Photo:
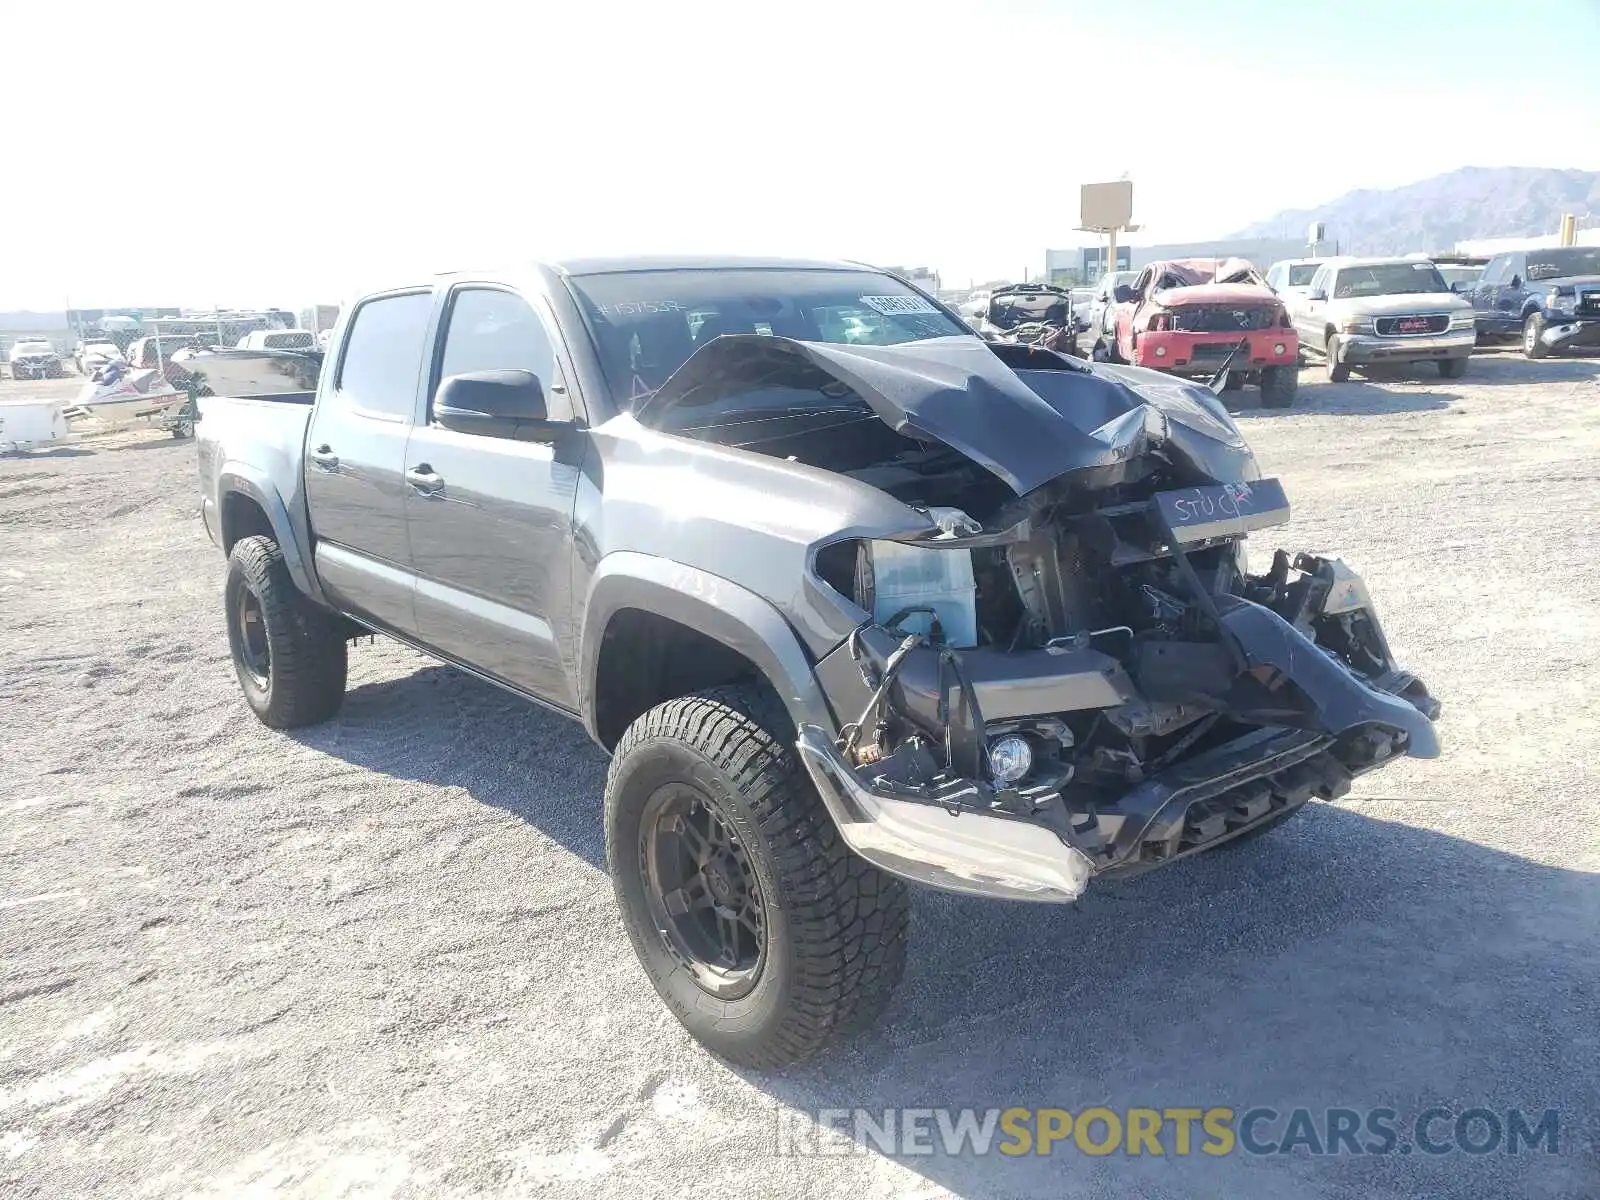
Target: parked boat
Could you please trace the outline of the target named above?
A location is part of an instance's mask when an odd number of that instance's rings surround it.
[[[232,349],[183,350],[173,356],[173,362],[201,379],[205,387],[214,394],[238,397],[266,396],[315,391],[323,355],[314,349],[305,351],[262,348],[236,348]]]

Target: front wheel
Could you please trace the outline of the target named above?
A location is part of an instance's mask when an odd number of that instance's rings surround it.
[[[1327,379],[1333,383],[1341,383],[1348,380],[1350,373],[1350,369],[1348,365],[1340,361],[1340,346],[1337,337],[1329,337],[1325,347]]]
[[[1542,359],[1548,357],[1550,350],[1544,343],[1541,336],[1544,330],[1544,323],[1540,314],[1536,312],[1529,315],[1524,322],[1522,342],[1523,353],[1527,359]]]
[[[330,719],[341,705],[346,686],[347,644],[339,618],[309,602],[294,586],[280,547],[272,538],[258,535],[239,539],[229,555],[225,592],[227,623],[232,660],[247,703],[265,725],[284,730]]]
[[[667,1006],[693,1037],[724,1059],[753,1068],[773,1068],[807,1058],[835,1039],[875,1022],[903,972],[910,907],[905,885],[854,856],[846,847],[793,749],[793,725],[770,690],[731,685],[669,701],[646,712],[623,734],[609,769],[605,801],[607,859],[622,918],[641,964]]]
[[[1298,385],[1298,371],[1291,365],[1264,367],[1261,373],[1261,403],[1264,408],[1283,409],[1293,405]]]

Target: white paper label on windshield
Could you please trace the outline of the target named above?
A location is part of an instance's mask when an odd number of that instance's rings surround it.
[[[860,301],[883,315],[937,314],[939,310],[927,300],[919,296],[909,295],[895,295],[893,296],[861,296]]]

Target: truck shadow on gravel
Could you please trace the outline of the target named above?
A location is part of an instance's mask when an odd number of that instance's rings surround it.
[[[1307,1170],[1315,1172],[1318,1195],[1523,1195],[1548,1178],[1580,1187],[1596,1099],[1591,1066],[1600,1050],[1600,876],[1549,867],[1441,833],[1365,816],[1358,805],[1318,804],[1253,843],[1224,849],[1126,882],[1096,884],[1073,906],[1006,905],[916,889],[908,972],[881,1025],[810,1062],[781,1073],[737,1072],[784,1109],[987,1108],[1179,1107],[1396,1109],[1400,1125],[1430,1105],[1561,1110],[1561,1154],[1327,1157],[1308,1165],[1304,1155],[1178,1159],[1166,1129],[1167,1158],[1089,1157],[1065,1142],[1050,1156],[899,1155],[898,1162],[959,1196],[1061,1196],[1114,1185],[1133,1194],[1304,1195]],[[476,801],[509,811],[603,872],[602,798],[607,760],[577,725],[443,665],[351,689],[337,721],[295,733],[303,743],[392,778],[465,788]],[[1261,1140],[1281,1138],[1283,1121],[1259,1126]],[[630,953],[618,929],[610,953]]]
[[[1600,357],[1563,357],[1532,361],[1517,355],[1474,356],[1466,376],[1458,382],[1478,386],[1517,386],[1600,381]]]
[[[464,788],[477,802],[510,811],[592,866],[605,871],[602,799],[608,760],[577,722],[558,716],[451,667],[435,664],[401,677],[355,687],[348,692],[337,721],[291,732],[299,741],[345,761],[397,779]]]
[[[1562,1154],[1328,1157],[1311,1164],[1319,1195],[1370,1196],[1398,1176],[1432,1183],[1402,1187],[1403,1194],[1534,1194],[1518,1180],[1582,1178],[1594,1108],[1600,876],[1545,866],[1443,834],[1366,817],[1357,808],[1314,804],[1304,814],[1252,844],[1226,849],[1120,884],[1095,886],[1069,907],[1005,905],[921,891],[916,898],[908,974],[883,1025],[827,1056],[779,1077],[747,1076],[787,1107],[803,1110],[904,1107],[1194,1107],[1353,1108],[1393,1107],[1404,1121],[1430,1105],[1561,1110]],[[1116,1182],[1133,1194],[1301,1195],[1307,1187],[1305,1153],[1272,1158],[1091,1158],[1065,1143],[1051,1156],[900,1156],[897,1161],[960,1196],[1076,1196]],[[1260,1126],[1261,1141],[1282,1137],[1281,1122]]]

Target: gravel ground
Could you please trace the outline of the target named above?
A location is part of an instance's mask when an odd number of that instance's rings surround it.
[[[1600,868],[1593,770],[1600,744],[1595,672],[1600,641],[1600,362],[1477,358],[1468,377],[1324,385],[1309,371],[1294,411],[1241,413],[1265,470],[1283,477],[1298,513],[1283,545],[1339,551],[1367,575],[1398,653],[1446,702],[1443,759],[1399,764],[1253,843],[1044,909],[918,894],[910,970],[883,1025],[813,1063],[777,1077],[735,1071],[705,1055],[664,1012],[628,949],[602,866],[600,801],[605,761],[579,729],[390,643],[358,648],[341,717],[290,737],[260,727],[237,695],[221,619],[222,561],[198,523],[194,449],[154,431],[102,436],[0,464],[0,1192],[10,1196],[680,1196],[686,1192],[781,1196],[1579,1197],[1600,1194],[1595,1117],[1600,1060]],[[849,1106],[1392,1107],[1404,1118],[1432,1105],[1561,1110],[1561,1154],[1314,1156],[1089,1157],[1065,1145],[1050,1157],[776,1157],[778,1114]]]

